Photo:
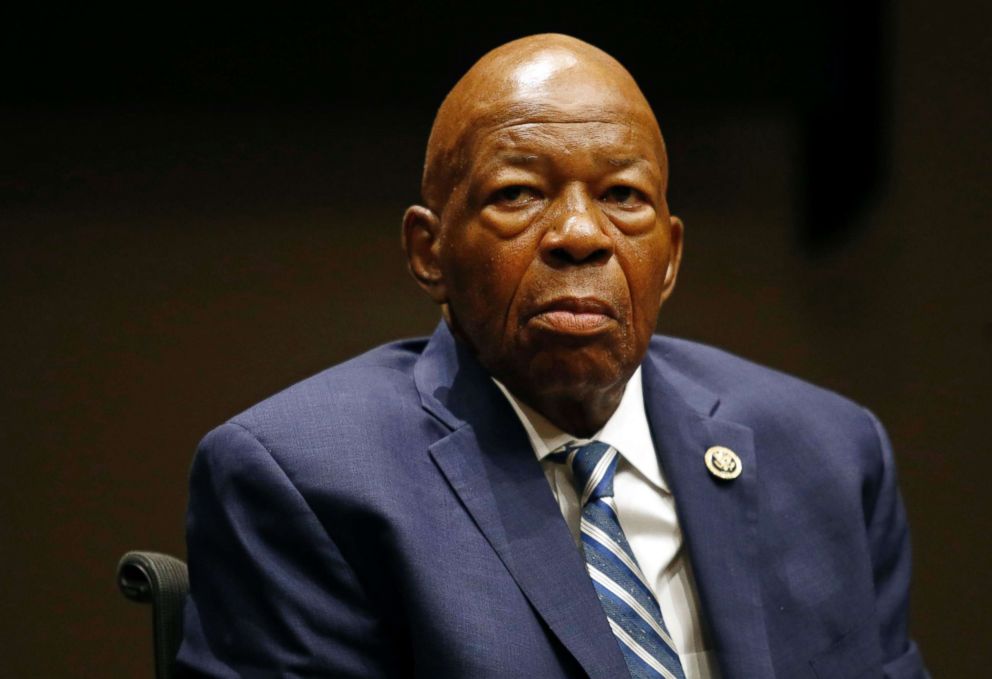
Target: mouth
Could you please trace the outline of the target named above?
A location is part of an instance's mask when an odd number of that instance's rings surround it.
[[[599,334],[607,331],[616,325],[618,315],[614,307],[605,301],[591,297],[563,297],[539,305],[536,311],[528,317],[528,323],[543,331],[564,335],[582,336]]]

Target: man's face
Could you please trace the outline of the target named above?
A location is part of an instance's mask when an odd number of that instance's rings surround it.
[[[494,124],[477,132],[468,143],[469,167],[450,195],[441,216],[439,262],[447,293],[448,317],[456,332],[473,347],[487,369],[521,397],[567,394],[577,397],[624,384],[644,356],[662,302],[673,286],[681,249],[681,223],[669,215],[665,197],[665,162],[658,133],[644,118],[618,116],[589,116],[585,120],[546,109],[508,124]]]

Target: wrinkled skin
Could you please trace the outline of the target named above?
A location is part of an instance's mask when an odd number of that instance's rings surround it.
[[[631,76],[612,57],[581,41],[561,35],[538,35],[511,42],[487,54],[456,84],[438,112],[428,146],[422,190],[424,205],[409,207],[404,218],[403,237],[410,270],[420,285],[440,306],[454,334],[473,349],[482,364],[517,396],[567,432],[586,437],[598,431],[616,408],[626,383],[645,354],[661,305],[673,289],[681,255],[683,226],[667,209],[667,160],[663,141],[652,111]]]

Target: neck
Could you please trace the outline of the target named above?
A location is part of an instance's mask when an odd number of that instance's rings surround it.
[[[508,383],[507,388],[525,403],[543,416],[550,422],[563,431],[584,438],[590,438],[604,427],[606,423],[618,408],[626,386],[626,381],[609,389],[592,391],[579,395],[572,393],[567,395],[534,393],[526,389],[516,389]]]

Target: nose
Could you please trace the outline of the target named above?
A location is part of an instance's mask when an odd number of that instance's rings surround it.
[[[605,218],[600,212],[595,202],[582,187],[575,186],[566,190],[560,198],[560,208],[552,211],[550,216],[552,221],[542,238],[541,247],[543,257],[549,265],[557,267],[581,264],[605,263],[612,255],[614,250],[613,240],[606,231],[602,222]]]

